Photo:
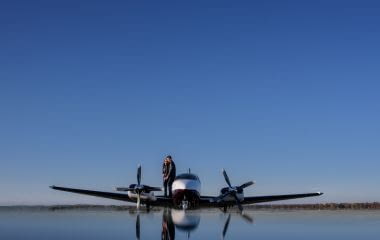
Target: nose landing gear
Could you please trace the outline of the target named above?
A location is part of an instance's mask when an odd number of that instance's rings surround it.
[[[180,191],[182,192],[178,192],[174,195],[173,200],[174,206],[176,206],[176,208],[185,210],[193,208],[197,208],[199,204],[199,197],[198,197],[191,192],[186,192]]]
[[[189,207],[189,202],[186,197],[186,195],[185,195],[182,201],[181,206],[183,210],[187,210]]]

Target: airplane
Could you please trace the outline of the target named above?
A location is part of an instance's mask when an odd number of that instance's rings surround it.
[[[127,194],[121,193],[96,191],[90,190],[71,188],[56,186],[50,186],[51,189],[57,190],[111,199],[120,201],[136,203],[138,210],[143,203],[148,210],[152,206],[156,206],[169,207],[179,209],[195,209],[204,207],[211,208],[220,208],[225,212],[230,207],[237,206],[240,212],[243,212],[243,205],[284,200],[294,199],[318,196],[324,194],[320,192],[296,194],[260,196],[244,196],[244,189],[254,184],[253,180],[239,185],[233,186],[224,168],[222,171],[227,187],[223,187],[218,196],[209,196],[201,195],[201,182],[198,176],[190,171],[177,175],[172,186],[172,197],[162,196],[163,195],[155,196],[153,192],[162,191],[162,188],[141,184],[141,164],[137,169],[137,184],[132,184],[127,187],[117,187],[115,191],[124,192]]]

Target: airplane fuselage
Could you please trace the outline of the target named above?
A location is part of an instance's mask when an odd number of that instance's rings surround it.
[[[172,185],[172,197],[174,206],[181,209],[194,208],[198,206],[200,197],[201,189],[201,183],[197,175],[189,173],[185,173],[177,176],[174,181]],[[141,200],[146,203],[155,201],[156,197],[153,192],[141,192],[140,195]],[[134,191],[128,191],[127,193],[129,198],[137,200],[138,194]],[[131,184],[128,188],[135,188],[137,184]]]
[[[199,178],[197,175],[190,173],[185,173],[177,176],[174,181],[172,185],[172,198],[174,207],[182,209],[197,208],[199,204],[201,193],[201,183]],[[142,201],[146,203],[155,201],[156,197],[153,192],[141,192],[140,196]],[[236,195],[241,202],[244,198],[244,194],[242,190],[238,190]],[[137,199],[137,193],[133,191],[128,191],[128,196],[132,199]],[[235,201],[234,197],[230,196],[226,196],[223,200],[226,202],[231,202]],[[222,195],[230,189],[227,187],[221,189],[220,194]],[[134,188],[136,184],[133,184],[128,187]]]

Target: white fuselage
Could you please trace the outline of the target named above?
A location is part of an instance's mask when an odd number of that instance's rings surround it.
[[[172,193],[174,193],[179,190],[190,190],[195,191],[200,194],[201,190],[201,184],[198,178],[197,180],[191,179],[178,179],[174,181],[172,187]]]
[[[200,179],[196,175],[189,173],[184,173],[186,174],[181,174],[176,177],[172,185],[172,192],[173,204],[177,207],[185,209],[198,206],[200,200],[201,184]]]

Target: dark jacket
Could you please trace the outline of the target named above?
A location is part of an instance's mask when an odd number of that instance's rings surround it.
[[[176,167],[174,162],[172,160],[170,164],[169,163],[169,168],[168,175],[170,180],[174,181],[174,180],[176,176]]]
[[[166,177],[168,176],[168,180],[170,181],[174,181],[174,179],[176,176],[176,167],[174,162],[172,160],[171,163],[167,165],[166,166],[164,162],[162,168],[162,170],[163,176]]]

